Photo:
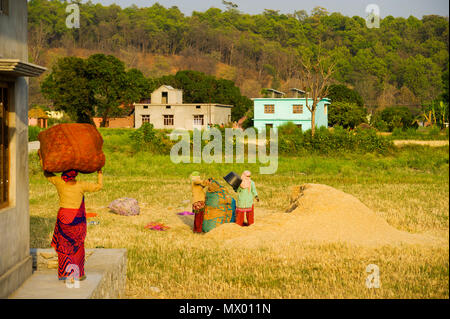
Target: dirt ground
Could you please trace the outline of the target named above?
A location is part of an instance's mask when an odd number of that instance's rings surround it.
[[[393,142],[395,146],[402,146],[408,144],[422,145],[426,146],[435,147],[439,147],[447,145],[449,145],[449,141],[447,140],[433,140],[429,141],[423,140],[394,140]]]

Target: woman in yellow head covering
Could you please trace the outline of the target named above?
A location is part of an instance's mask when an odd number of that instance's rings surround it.
[[[195,215],[193,231],[197,233],[201,233],[202,229],[203,219],[205,211],[205,196],[206,196],[204,188],[209,185],[209,180],[202,180],[198,171],[191,172],[192,199],[192,210]]]

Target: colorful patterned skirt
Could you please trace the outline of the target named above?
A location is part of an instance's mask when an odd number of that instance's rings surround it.
[[[58,212],[57,219],[51,244],[52,246],[58,254],[58,276],[60,280],[65,280],[67,277],[72,276],[76,279],[85,277],[84,269],[85,257],[84,241],[86,236],[86,215],[84,197],[79,209],[60,208]]]
[[[203,201],[198,201],[194,203],[193,202],[192,209],[195,214],[194,224],[193,231],[197,233],[201,233],[202,231],[202,226],[204,217],[205,209],[205,202]]]

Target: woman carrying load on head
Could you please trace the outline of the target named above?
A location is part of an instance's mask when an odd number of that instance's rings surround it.
[[[192,199],[192,209],[194,214],[195,214],[193,231],[196,233],[201,233],[202,229],[203,219],[205,211],[205,198],[206,196],[204,188],[210,184],[210,180],[202,180],[198,171],[191,172]]]
[[[253,203],[255,198],[259,203],[259,200],[255,185],[255,183],[250,179],[251,174],[250,171],[244,171],[241,177],[242,181],[237,191],[238,195],[237,205],[236,212],[236,223],[241,226],[244,226],[244,216],[246,213],[247,221],[247,225],[249,226],[254,223],[254,207]]]
[[[60,208],[58,212],[57,219],[51,244],[58,254],[58,276],[59,280],[65,280],[70,276],[83,281],[86,278],[84,269],[85,257],[84,241],[86,236],[86,215],[84,199],[84,193],[99,191],[102,187],[102,170],[97,171],[98,175],[97,183],[78,181],[75,179],[79,171],[73,170],[69,170],[62,173],[61,177],[45,171],[44,174],[50,183],[56,186],[59,197]]]

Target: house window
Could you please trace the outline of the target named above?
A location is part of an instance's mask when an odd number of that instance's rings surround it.
[[[142,115],[142,121],[143,125],[145,123],[150,123],[150,115]]]
[[[10,0],[0,0],[0,15],[8,15],[8,1]]]
[[[302,114],[303,112],[303,105],[293,105],[293,113],[296,114]]]
[[[8,90],[6,84],[0,83],[0,158],[0,208],[7,207],[9,200],[9,193],[8,195],[9,187],[9,145],[8,122],[9,113],[8,104]]]
[[[197,104],[196,109],[201,109],[201,107],[202,106],[198,105]]]
[[[203,126],[204,124],[204,115],[194,115],[194,123],[193,121],[194,126]]]
[[[174,115],[164,115],[164,126],[173,126],[174,124]]]
[[[264,113],[270,113],[268,114],[274,113],[274,105],[264,105]]]
[[[162,104],[167,104],[168,102],[168,92],[162,92]]]
[[[171,109],[171,107],[172,106],[168,105],[167,104],[166,109]]]
[[[144,105],[143,107],[144,109],[148,109],[148,105]]]

